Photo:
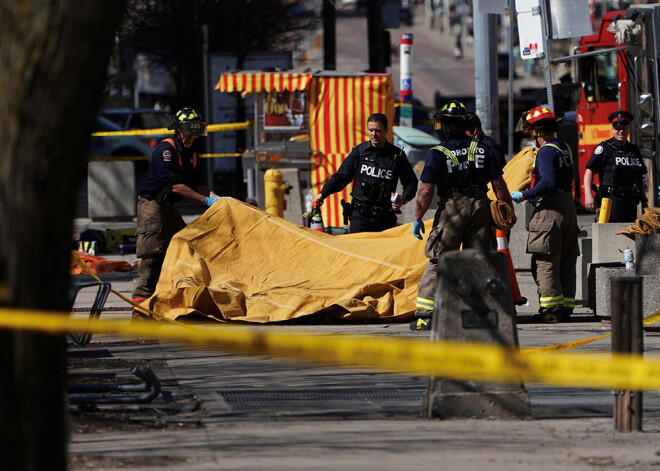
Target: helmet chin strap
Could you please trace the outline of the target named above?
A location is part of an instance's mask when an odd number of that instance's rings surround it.
[[[532,128],[531,134],[536,147],[537,148],[541,147],[540,146],[539,139],[539,135],[537,130],[533,129]]]

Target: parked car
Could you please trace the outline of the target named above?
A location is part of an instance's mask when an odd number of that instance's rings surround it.
[[[432,114],[419,99],[413,96],[412,104],[413,106],[413,127],[430,134],[434,134],[433,112]],[[397,125],[399,124],[400,107],[396,106],[395,111],[394,124]],[[395,92],[395,103],[399,103],[399,92]]]
[[[412,165],[421,161],[425,161],[429,149],[441,143],[437,137],[412,127],[402,126],[393,126],[393,144],[403,149]]]
[[[163,138],[168,136],[172,133],[168,131],[158,135],[92,136],[88,153],[88,157],[146,157],[146,159],[125,163],[133,166],[132,183],[126,188],[137,188],[146,174],[153,149]],[[166,113],[153,109],[106,109],[99,112],[95,119],[95,132],[102,132],[122,131],[136,129],[144,129],[165,128],[172,122]],[[87,176],[81,182],[76,210],[76,217],[97,217],[100,211],[95,203],[90,203],[91,200],[96,201],[104,198],[106,193],[112,186],[106,181],[97,181],[97,177],[89,179],[90,169],[86,161],[84,171]],[[131,203],[124,203],[128,206],[132,205],[136,195],[128,193],[121,195],[113,195],[114,199],[121,200],[125,198]],[[108,217],[117,217],[112,212]],[[89,210],[92,204],[94,209]],[[95,195],[101,195],[95,199]]]
[[[167,114],[153,109],[109,109],[100,111],[96,118],[96,131],[117,131],[137,129],[150,129],[167,127],[171,122]],[[152,148],[166,135],[150,135],[148,136],[93,136],[89,156],[151,156]]]

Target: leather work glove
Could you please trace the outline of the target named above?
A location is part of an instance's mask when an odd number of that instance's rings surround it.
[[[413,222],[412,231],[414,236],[419,239],[422,240],[423,238],[422,234],[425,232],[424,223],[420,220],[414,220]]]
[[[518,191],[515,191],[511,193],[512,200],[517,203],[521,203],[523,201],[522,192]]]
[[[220,198],[216,197],[206,197],[204,204],[208,207],[210,207]]]

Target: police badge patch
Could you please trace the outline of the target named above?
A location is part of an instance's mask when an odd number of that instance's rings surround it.
[[[162,156],[164,161],[171,161],[171,151],[167,150],[164,150]]]
[[[595,148],[594,153],[595,154],[597,155],[603,152],[603,147],[600,145]]]

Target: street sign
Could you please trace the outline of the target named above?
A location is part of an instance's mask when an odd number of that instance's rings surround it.
[[[480,13],[489,14],[507,14],[507,6],[510,0],[474,0],[477,7],[477,11]]]
[[[564,0],[547,0],[548,7],[549,27],[549,37],[553,39],[563,39],[577,37],[592,34],[592,26],[590,18],[588,0],[572,0],[568,2]]]
[[[520,52],[522,59],[533,59],[543,57],[544,53],[543,40],[543,30],[541,22],[542,20],[539,7],[539,0],[516,0],[517,19],[519,35]]]

